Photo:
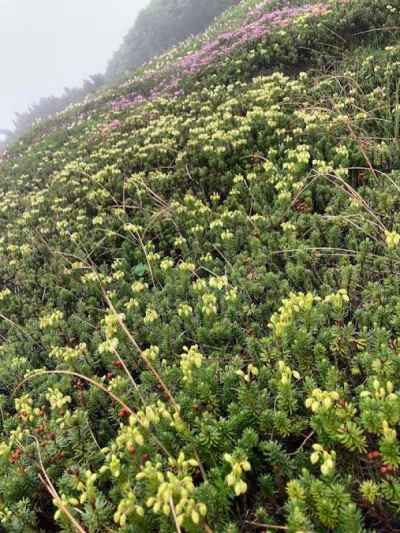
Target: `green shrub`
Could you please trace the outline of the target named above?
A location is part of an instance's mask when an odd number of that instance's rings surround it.
[[[125,83],[35,129],[7,152],[1,164],[0,308],[1,362],[0,520],[5,531],[202,531],[229,532],[285,528],[289,531],[391,531],[398,528],[400,447],[397,432],[400,419],[400,333],[399,220],[400,190],[398,116],[400,48],[396,34],[386,29],[399,26],[400,12],[379,0],[352,0],[346,3],[332,2],[234,50],[231,57],[185,79],[187,93],[173,98],[166,93],[137,105],[112,106],[133,88]],[[255,5],[245,1],[214,28],[234,27]],[[268,52],[269,72],[250,79],[261,67],[254,58]],[[298,72],[280,72],[290,65],[298,65]],[[310,41],[315,43],[315,52],[303,50]],[[241,61],[239,70],[232,70],[233,61]]]

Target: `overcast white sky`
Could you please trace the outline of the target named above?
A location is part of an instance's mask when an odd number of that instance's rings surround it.
[[[149,0],[0,0],[0,128],[11,128],[13,115],[17,111],[24,111],[28,105],[42,97],[61,93],[65,86],[71,87],[79,85],[82,80],[92,74],[104,72],[106,65],[112,54],[120,45],[123,37],[132,25],[139,10],[148,4]]]

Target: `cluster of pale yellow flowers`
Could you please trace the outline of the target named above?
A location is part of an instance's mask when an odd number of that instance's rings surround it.
[[[336,458],[336,452],[332,451],[330,452],[326,450],[319,444],[313,444],[313,452],[310,457],[310,460],[312,464],[320,463],[320,469],[322,474],[326,476],[333,474],[335,470]]]
[[[190,347],[184,346],[183,348],[183,352],[181,355],[181,361],[180,366],[183,376],[183,381],[187,383],[192,383],[193,379],[193,372],[196,368],[198,369],[202,366],[203,356],[199,349],[198,345],[194,345]]]
[[[238,496],[245,493],[247,490],[247,484],[242,478],[245,472],[251,471],[251,466],[249,462],[245,456],[241,457],[236,457],[235,455],[226,453],[224,456],[225,461],[231,465],[231,471],[226,477],[226,482],[229,487],[232,487],[236,495]]]
[[[60,324],[64,318],[64,313],[59,310],[55,310],[55,311],[46,315],[42,316],[39,320],[39,327],[43,330],[48,329]]]

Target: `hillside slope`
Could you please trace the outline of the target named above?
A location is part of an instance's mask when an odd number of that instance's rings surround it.
[[[237,4],[240,0],[154,0],[150,1],[142,0],[138,5],[136,0],[137,8],[148,4],[146,8],[142,9],[135,23],[125,37],[121,46],[115,53],[109,62],[105,74],[93,74],[83,81],[80,87],[66,88],[60,96],[49,95],[41,98],[24,111],[15,114],[13,131],[6,132],[7,144],[14,142],[38,122],[45,120],[57,113],[64,111],[67,107],[83,100],[99,90],[124,78],[136,67],[141,66],[149,60],[193,34],[199,34],[206,28],[214,18],[231,6]],[[4,150],[0,142],[0,153]]]
[[[151,0],[148,6],[140,12],[134,24],[125,37],[122,45],[115,53],[108,65],[107,76],[110,80],[117,78],[129,71],[142,65],[151,59],[185,39],[189,36],[199,34],[207,28],[214,18],[233,5],[239,3],[239,0]]]
[[[400,216],[400,10],[381,0],[354,0],[304,3],[244,0],[214,23],[204,35],[190,40],[137,71],[123,84],[90,98],[32,130],[6,152],[0,164],[0,363],[0,521],[5,532],[88,531],[223,533],[282,530],[292,532],[391,532],[400,529],[399,437],[400,407]]]

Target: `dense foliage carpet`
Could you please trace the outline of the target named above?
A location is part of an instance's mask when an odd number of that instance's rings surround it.
[[[158,58],[119,86],[103,91],[34,128],[4,154],[0,167],[0,519],[4,532],[200,532],[229,533],[286,530],[290,532],[392,532],[400,530],[399,434],[400,402],[400,9],[381,0],[355,0],[315,3],[244,0],[217,20],[207,32]]]

